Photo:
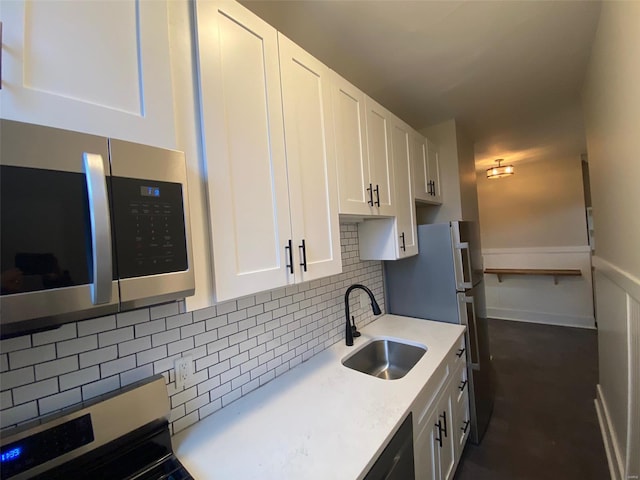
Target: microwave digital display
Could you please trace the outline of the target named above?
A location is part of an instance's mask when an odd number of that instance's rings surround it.
[[[140,189],[141,196],[150,197],[160,197],[160,189],[159,187],[151,186],[141,186]]]

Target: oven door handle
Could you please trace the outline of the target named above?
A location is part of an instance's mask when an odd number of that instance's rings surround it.
[[[106,183],[106,178],[103,159],[101,155],[84,152],[83,157],[83,164],[88,194],[91,232],[92,262],[93,283],[91,285],[91,299],[93,304],[102,304],[111,302],[112,282],[112,241],[109,204]]]

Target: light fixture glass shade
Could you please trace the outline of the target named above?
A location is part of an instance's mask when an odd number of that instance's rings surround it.
[[[487,179],[493,179],[500,178],[511,175],[515,173],[513,165],[508,165],[502,166],[501,163],[504,159],[499,159],[495,161],[498,163],[498,166],[487,169]]]

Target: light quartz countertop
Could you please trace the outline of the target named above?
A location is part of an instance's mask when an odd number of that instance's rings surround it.
[[[462,326],[391,315],[384,315],[362,329],[362,336],[354,339],[354,347],[348,347],[341,341],[270,382],[173,437],[174,449],[179,459],[196,480],[222,479],[291,480],[309,479],[356,480],[364,477],[410,410],[412,403],[464,331]],[[384,380],[344,367],[341,360],[372,339],[380,337],[393,338],[410,343],[421,344],[427,347],[427,352],[404,378],[393,380]]]

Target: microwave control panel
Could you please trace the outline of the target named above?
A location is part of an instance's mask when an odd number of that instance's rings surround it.
[[[113,227],[116,245],[118,272],[120,278],[128,278],[181,271],[188,269],[182,185],[175,183],[117,177],[111,177],[111,192],[114,223]]]

